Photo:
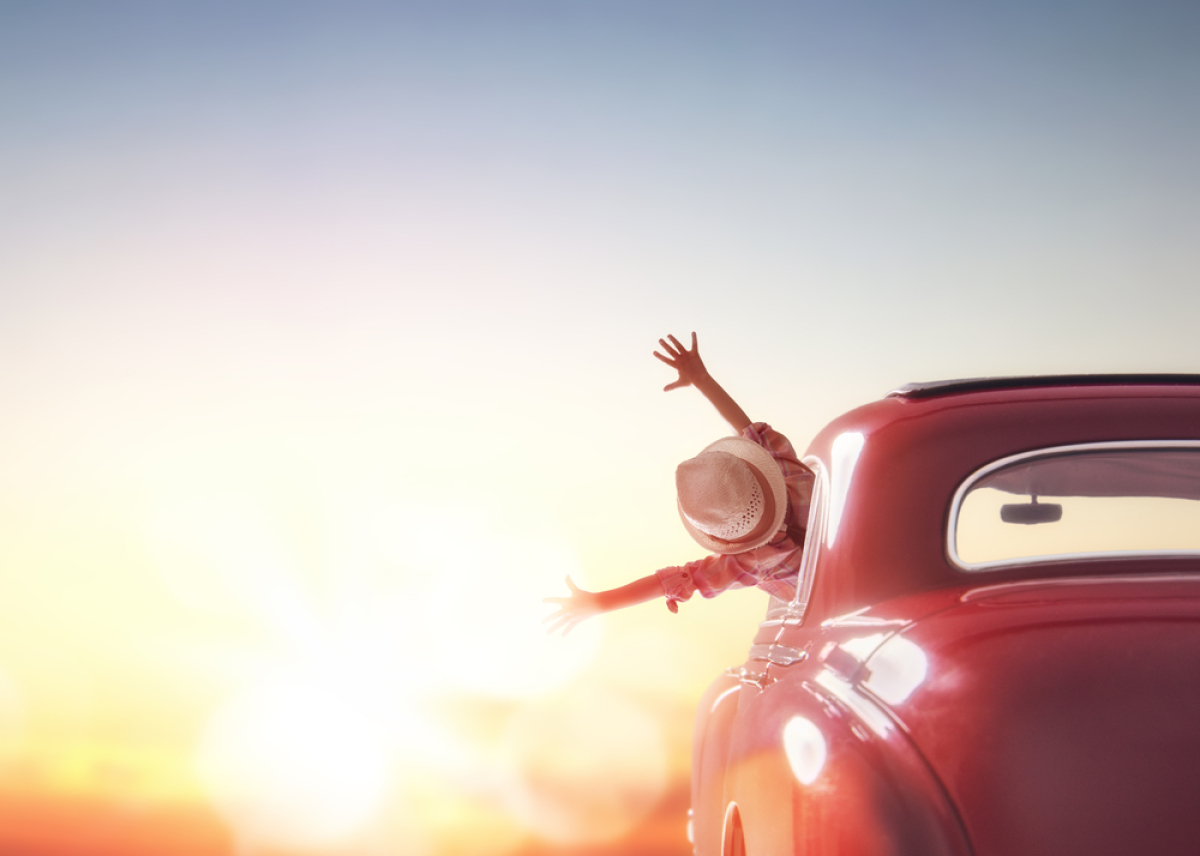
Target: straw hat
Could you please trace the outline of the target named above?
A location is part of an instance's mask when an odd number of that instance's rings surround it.
[[[783,522],[787,505],[786,485],[783,474],[773,457],[761,445],[742,437],[726,437],[710,445],[695,457],[681,463],[676,471],[677,503],[684,526],[692,537],[702,546],[715,553],[731,554],[752,550],[770,541]]]

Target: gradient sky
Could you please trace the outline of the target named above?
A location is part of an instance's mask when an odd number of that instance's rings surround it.
[[[135,731],[150,754],[191,751],[229,697],[244,700],[319,627],[374,627],[395,646],[422,649],[439,630],[421,623],[456,595],[478,629],[462,656],[536,618],[566,572],[601,587],[698,555],[675,518],[673,467],[726,429],[692,391],[660,392],[673,375],[649,355],[660,335],[698,330],[709,367],[754,418],[769,421],[801,447],[828,420],[907,381],[1000,374],[1120,371],[1200,372],[1194,329],[1200,305],[1200,6],[1184,2],[1011,2],[975,8],[948,2],[549,2],[342,3],[18,2],[0,2],[0,503],[0,674],[10,686],[14,746],[129,745]],[[680,611],[643,606],[566,649],[537,653],[538,669],[561,670],[553,705],[601,690],[618,717],[636,700],[684,773],[691,706],[707,681],[743,655],[765,600],[745,592]],[[498,688],[394,677],[420,663],[402,658],[374,664],[395,686],[420,684],[422,704],[497,697]],[[540,716],[529,701],[509,733]]]

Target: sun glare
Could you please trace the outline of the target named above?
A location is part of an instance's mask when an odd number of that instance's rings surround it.
[[[203,491],[163,502],[149,526],[148,544],[165,587],[183,606],[198,613],[246,615],[291,640],[303,639],[312,633],[313,614],[305,599],[297,572],[297,556],[280,531],[279,522],[269,513],[270,497],[257,497],[252,492],[232,489]]]
[[[356,498],[336,494],[307,512],[314,524],[300,540],[277,514],[279,499],[245,485],[211,486],[160,506],[148,536],[164,584],[190,613],[255,621],[270,634],[246,645],[246,667],[230,671],[227,699],[212,715],[195,752],[195,771],[206,796],[241,841],[264,848],[314,849],[375,836],[394,812],[421,804],[423,793],[466,781],[480,784],[456,804],[469,816],[508,816],[505,850],[524,829],[557,839],[599,839],[618,834],[657,797],[666,773],[663,747],[648,717],[628,705],[604,696],[583,707],[559,701],[547,708],[538,700],[576,677],[600,648],[601,622],[588,622],[564,638],[547,636],[541,619],[553,610],[541,599],[565,590],[566,575],[582,582],[577,560],[565,540],[551,532],[501,521],[481,512],[410,506],[366,491]],[[468,704],[490,698],[506,718],[517,711],[504,739],[506,761],[498,764],[453,725],[428,714],[442,704]],[[581,765],[557,766],[552,756],[568,746]],[[596,735],[613,733],[613,721],[624,738],[615,746]],[[432,831],[440,821],[422,816],[417,825]]]
[[[439,648],[451,661],[465,666],[449,675],[463,690],[495,697],[537,697],[565,685],[586,667],[599,649],[603,624],[599,621],[585,622],[566,636],[548,637],[542,620],[553,608],[542,601],[545,597],[566,592],[564,577],[580,578],[578,564],[568,547],[550,536],[535,538],[494,529],[461,533],[453,551],[449,572],[439,579],[433,593],[431,607],[440,638]]]
[[[25,718],[24,704],[17,686],[5,671],[0,671],[0,758],[16,750],[19,745],[23,734]]]
[[[518,525],[478,509],[443,509],[377,502],[370,505],[347,504],[338,511],[334,551],[338,591],[356,604],[355,610],[370,609],[404,649],[400,656],[422,665],[430,654],[447,667],[419,670],[430,692],[464,692],[498,698],[528,698],[561,687],[585,669],[600,647],[601,622],[590,622],[563,638],[548,639],[541,619],[551,611],[542,598],[565,591],[564,577],[581,578],[577,557],[563,537],[525,522]],[[385,602],[390,614],[377,612]]]
[[[374,817],[391,784],[388,745],[375,723],[363,715],[352,699],[340,696],[337,685],[309,677],[297,676],[252,689],[230,700],[213,718],[203,738],[197,756],[197,772],[206,793],[233,829],[245,840],[286,847],[314,847],[336,842],[357,832]]]

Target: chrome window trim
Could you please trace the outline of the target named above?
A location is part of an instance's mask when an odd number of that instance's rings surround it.
[[[1083,561],[1099,559],[1120,560],[1136,558],[1200,557],[1200,551],[1152,550],[1110,551],[1031,556],[972,563],[962,559],[957,553],[957,526],[960,508],[966,495],[977,482],[995,471],[1022,461],[1073,453],[1116,450],[1175,449],[1185,448],[1200,449],[1200,440],[1139,440],[1135,441],[1107,441],[1056,446],[1019,453],[992,462],[977,470],[965,479],[955,492],[952,500],[945,540],[947,555],[952,565],[961,570],[973,573],[1028,565]]]
[[[814,472],[814,480],[808,522],[797,582],[797,593],[790,606],[797,624],[803,623],[811,595],[820,548],[825,539],[830,489],[828,471],[817,456],[809,455],[802,459],[803,464]]]
[[[774,598],[769,602],[767,618],[760,623],[760,628],[785,625],[802,626],[812,589],[818,552],[824,538],[828,514],[829,474],[818,457],[810,455],[800,461],[815,474],[805,537],[797,579],[797,593],[792,600],[779,607],[782,602]]]

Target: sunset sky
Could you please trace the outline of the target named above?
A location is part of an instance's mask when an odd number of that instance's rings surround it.
[[[801,448],[831,418],[909,381],[1005,374],[1130,371],[1200,372],[1200,5],[1189,2],[1106,0],[992,3],[678,0],[544,0],[540,2],[0,2],[0,741],[0,838],[45,854],[491,854],[548,853],[628,837],[685,854],[682,813],[694,703],[710,680],[745,656],[766,595],[743,591],[669,612],[651,603],[548,639],[539,622],[568,574],[585,587],[608,587],[699,555],[674,511],[673,467],[728,429],[693,390],[661,392],[675,374],[650,356],[659,336],[697,331],[709,367],[754,419],[768,421]],[[69,836],[81,816],[118,833],[91,852]]]

